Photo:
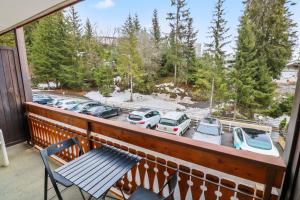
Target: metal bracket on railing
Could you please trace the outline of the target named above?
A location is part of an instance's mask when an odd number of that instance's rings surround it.
[[[3,157],[4,166],[8,166],[9,164],[8,156],[7,154],[4,138],[3,133],[1,129],[0,130],[0,143],[2,151]]]

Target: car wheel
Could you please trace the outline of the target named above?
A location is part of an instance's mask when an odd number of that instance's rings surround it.
[[[147,129],[151,129],[150,123],[149,125],[147,125],[146,129],[147,127]]]

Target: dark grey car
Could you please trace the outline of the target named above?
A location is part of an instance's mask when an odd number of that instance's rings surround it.
[[[114,107],[103,105],[102,106],[98,106],[91,108],[88,110],[83,112],[83,113],[94,116],[102,118],[108,118],[119,115],[120,112],[121,114],[121,109],[118,107]]]
[[[99,103],[101,102],[93,101],[86,101],[84,102],[83,102],[77,105],[71,109],[69,110],[71,111],[79,113],[84,113],[88,111],[90,109],[94,107],[100,106],[104,104]]]

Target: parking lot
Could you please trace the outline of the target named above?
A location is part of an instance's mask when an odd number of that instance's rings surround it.
[[[233,147],[233,140],[232,133],[225,130],[224,131],[223,129],[224,133],[222,136],[221,144],[225,146],[232,147]],[[125,109],[122,109],[122,113],[121,113],[117,116],[109,118],[109,120],[120,121],[128,123],[127,121],[127,117],[130,111]],[[190,128],[184,133],[183,137],[193,138],[194,132],[195,132],[194,129],[196,125],[196,121],[194,120],[192,120]],[[82,99],[87,99],[86,97],[78,96],[69,96],[61,95],[50,93],[38,92],[40,93],[50,95],[55,98],[63,98]],[[282,156],[282,149],[279,145],[278,143],[274,143],[279,151]]]
[[[228,132],[225,131],[223,135],[222,136],[222,145],[226,146],[233,147],[232,134]],[[127,120],[128,113],[123,112],[123,113],[118,116],[116,116],[108,119],[111,119],[109,120],[120,121],[127,122],[126,118]],[[183,136],[185,137],[192,138],[194,133],[194,131],[193,127],[194,127],[197,125],[193,122],[192,121],[191,127]]]

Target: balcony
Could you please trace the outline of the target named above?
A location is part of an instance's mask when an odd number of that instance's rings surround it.
[[[133,126],[126,123],[116,122],[61,110],[31,103],[26,103],[26,111],[31,137],[31,143],[37,148],[42,148],[57,142],[74,136],[78,137],[85,151],[95,148],[103,144],[108,144],[140,156],[144,159],[117,183],[129,195],[140,185],[156,192],[162,187],[166,180],[167,175],[179,169],[179,181],[174,195],[176,200],[190,200],[241,199],[245,200],[256,199],[279,199],[280,192],[286,167],[282,159],[238,150],[228,147],[220,146],[162,133]],[[32,163],[36,163],[33,169],[19,175],[26,180],[28,176],[36,185],[32,188],[23,182],[17,181],[21,188],[25,187],[32,192],[43,193],[42,183],[43,179],[43,167],[36,150],[25,148],[18,156],[25,154]],[[70,149],[58,154],[56,160],[64,163],[78,157],[78,149]],[[14,198],[19,194],[13,192],[9,194]],[[0,178],[6,177],[0,169]],[[75,190],[68,195],[78,195]],[[14,166],[8,168],[3,170],[14,170]],[[9,187],[4,191],[10,191]],[[20,170],[15,169],[18,173]]]
[[[8,152],[10,159],[10,163],[9,167],[0,167],[0,189],[1,199],[16,200],[21,198],[23,199],[38,200],[43,198],[43,190],[44,184],[43,180],[44,174],[44,166],[41,160],[38,149],[34,148],[30,145],[26,143],[22,143],[8,148]],[[82,199],[78,190],[76,187],[71,187],[63,192],[63,197],[66,199],[78,200],[82,200]],[[56,168],[62,164],[57,161],[50,160],[51,167]],[[49,186],[49,199],[55,196],[54,190]],[[64,190],[61,187],[60,190]],[[111,200],[108,197],[107,200]]]

